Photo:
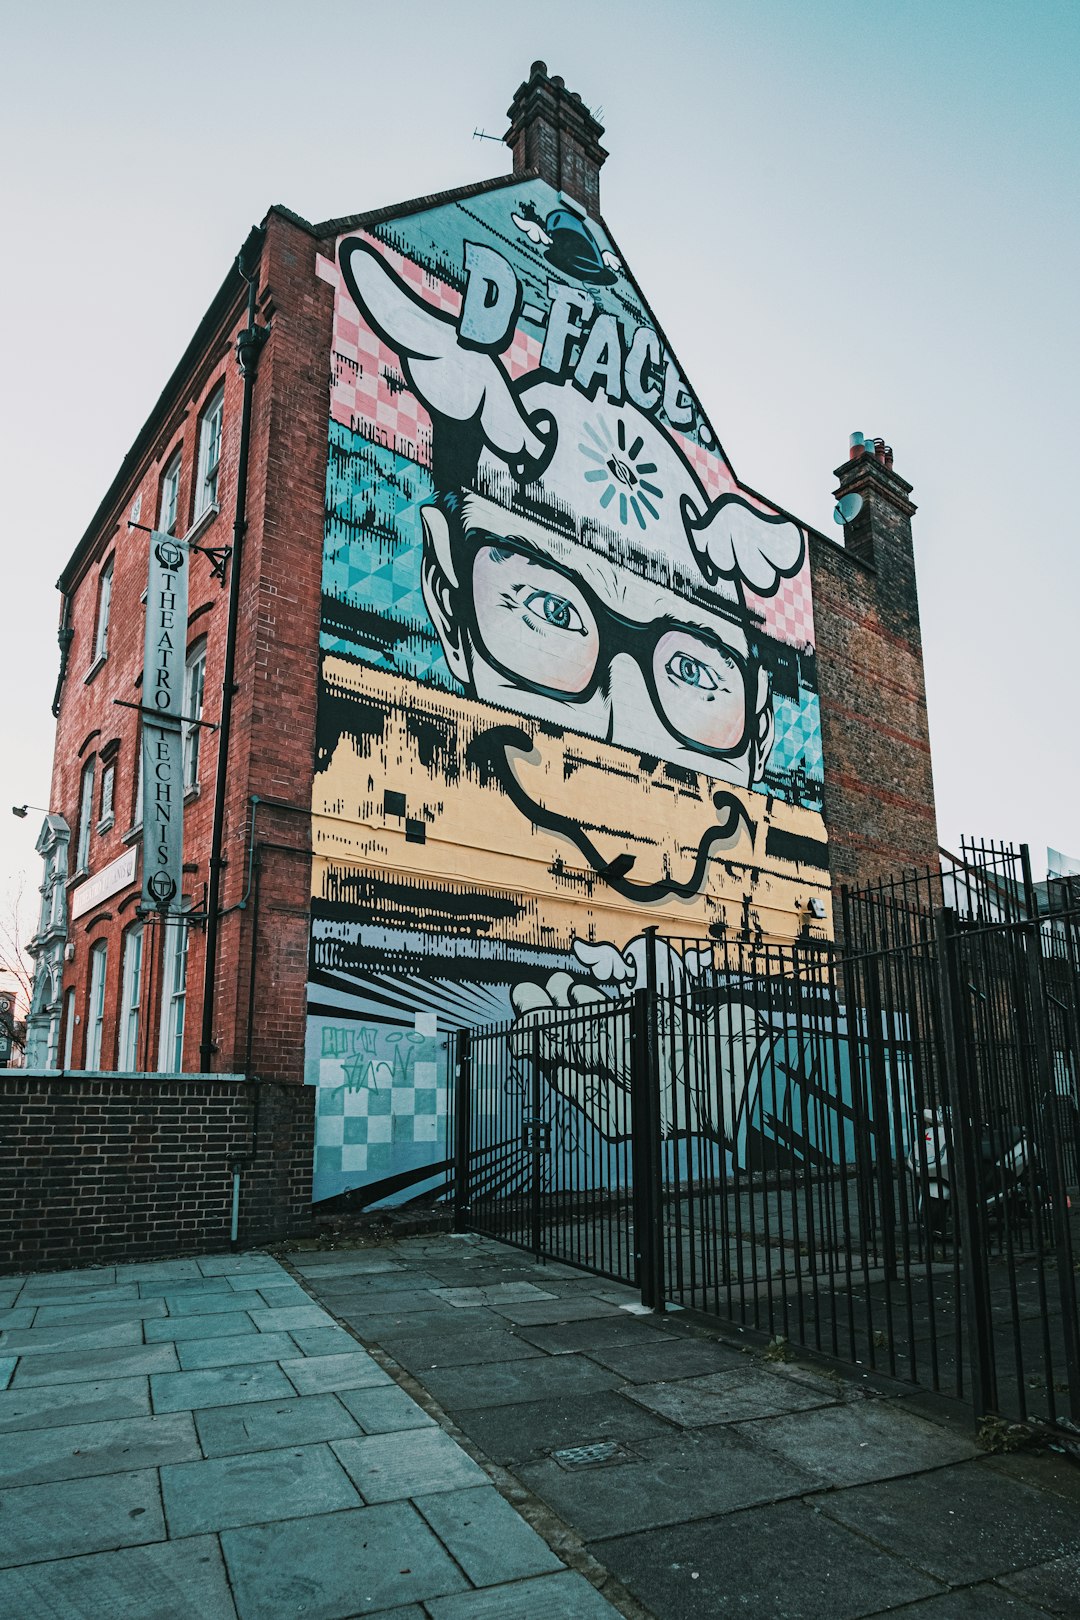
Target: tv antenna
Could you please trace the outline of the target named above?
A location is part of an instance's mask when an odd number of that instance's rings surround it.
[[[486,131],[480,129],[474,128],[473,135],[473,139],[487,140],[502,144],[502,137],[489,135]]]

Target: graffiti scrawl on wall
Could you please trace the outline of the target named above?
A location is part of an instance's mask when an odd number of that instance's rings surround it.
[[[506,185],[344,235],[319,271],[335,288],[316,774],[308,1077],[320,1090],[316,1198],[368,1184],[382,1197],[419,1191],[445,1156],[445,1032],[624,988],[644,929],[677,936],[791,938],[806,927],[812,897],[828,912],[827,840],[821,815],[822,765],[807,538],[797,523],[740,487],[685,377],[606,234],[540,180]]]

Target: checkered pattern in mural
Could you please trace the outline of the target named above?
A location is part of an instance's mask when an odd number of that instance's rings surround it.
[[[339,1191],[338,1177],[348,1179],[358,1173],[376,1180],[395,1172],[443,1159],[446,1137],[445,1042],[408,1030],[369,1023],[323,1021],[319,1028],[320,1053],[308,1059],[308,1079],[318,1086],[316,1182]]]

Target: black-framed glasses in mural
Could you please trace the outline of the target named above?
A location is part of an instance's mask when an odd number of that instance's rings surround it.
[[[663,614],[645,623],[626,616],[601,599],[583,578],[529,545],[481,531],[468,534],[472,550],[460,575],[466,583],[462,602],[476,649],[487,662],[517,687],[569,704],[588,702],[604,684],[616,655],[629,655],[641,671],[656,713],[672,736],[684,746],[722,758],[741,755],[753,733],[755,683],[751,680],[748,655],[702,623]]]

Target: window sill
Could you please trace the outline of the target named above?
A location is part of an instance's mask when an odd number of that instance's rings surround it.
[[[185,788],[183,797],[185,805],[197,799],[201,796],[201,785],[198,781]]]
[[[220,505],[215,501],[210,504],[200,515],[196,517],[191,527],[183,538],[182,544],[189,545],[195,543],[220,513]]]
[[[83,678],[83,684],[89,684],[107,661],[107,652],[97,655],[93,662]]]
[[[66,887],[69,891],[84,879],[90,875],[90,870],[88,866],[83,866],[76,869],[74,873],[66,880]]]
[[[141,822],[134,825],[121,835],[121,840],[125,845],[129,845],[137,841],[141,841],[143,828]]]
[[[96,827],[96,831],[99,836],[111,830],[114,824],[115,816],[111,813],[99,821]]]

